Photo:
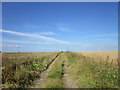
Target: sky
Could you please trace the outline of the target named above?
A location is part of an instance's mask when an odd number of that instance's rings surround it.
[[[5,2],[3,3],[2,4],[2,28],[0,32],[2,32],[2,51],[5,52],[45,52],[64,51],[109,51],[118,50],[118,3],[116,2],[30,2],[16,2],[7,3],[9,2]]]

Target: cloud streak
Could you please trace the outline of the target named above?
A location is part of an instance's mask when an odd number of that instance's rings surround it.
[[[48,35],[52,35],[56,33],[50,32],[43,32],[39,34]]]
[[[3,39],[2,42],[4,43],[8,42],[9,43],[19,43],[20,45],[20,43],[33,45],[52,45],[52,43],[48,43],[46,42],[42,43],[38,42],[33,42],[29,41],[17,40],[5,39]]]
[[[69,25],[61,24],[57,24],[57,29],[62,32],[73,32],[73,30],[69,27],[67,26]]]
[[[54,35],[56,33],[52,32],[41,32],[36,34],[45,35]]]
[[[3,47],[21,47],[21,45],[12,45],[8,44],[10,45],[0,45]]]
[[[17,32],[8,30],[0,30],[0,32],[12,34],[22,36],[31,37],[40,38],[40,39],[52,41],[58,43],[64,44],[68,44],[71,43],[66,41],[55,39],[56,38],[47,37],[45,36],[32,34],[26,33]]]

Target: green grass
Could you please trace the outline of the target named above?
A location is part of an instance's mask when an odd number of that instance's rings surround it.
[[[93,58],[88,57],[81,55],[79,55],[75,53],[66,53],[68,58],[68,62],[70,63],[69,70],[69,74],[70,74],[74,77],[75,77],[76,80],[78,80],[79,87],[82,88],[117,88],[118,86],[118,69],[117,65],[113,64],[115,63],[109,62],[108,63],[109,59],[110,58],[106,58],[106,62],[103,62],[103,60],[99,61],[99,62]]]
[[[52,71],[48,72],[48,75],[46,81],[44,85],[44,88],[63,88],[63,83],[62,85],[63,80],[62,82],[63,70],[63,63],[62,54],[58,57],[57,58],[55,62],[51,68],[51,70]]]

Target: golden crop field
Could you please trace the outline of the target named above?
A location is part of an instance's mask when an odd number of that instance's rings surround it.
[[[114,59],[118,58],[118,51],[90,51],[88,52],[80,52],[78,53],[82,53],[82,54],[87,56],[94,57],[106,58],[108,55],[110,59]]]

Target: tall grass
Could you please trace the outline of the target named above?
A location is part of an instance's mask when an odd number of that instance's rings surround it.
[[[44,55],[39,55],[40,53],[36,55],[32,56],[29,55],[31,54],[27,54],[21,53],[23,54],[16,53],[18,54],[14,53],[16,54],[4,54],[3,57],[3,62],[2,77],[3,88],[24,88],[31,84],[32,84],[32,83],[35,79],[40,77],[40,73],[45,69],[46,69],[47,66],[57,54],[57,53],[48,54]]]
[[[103,60],[99,60],[99,57],[97,61],[97,58],[89,57],[88,57],[81,54],[72,53],[70,52],[71,53],[66,53],[67,55],[68,60],[69,64],[69,74],[71,74],[78,82],[78,84],[80,88],[117,88],[118,86],[118,68],[117,64],[112,61],[110,63],[110,59],[108,55],[105,59],[105,61]]]

